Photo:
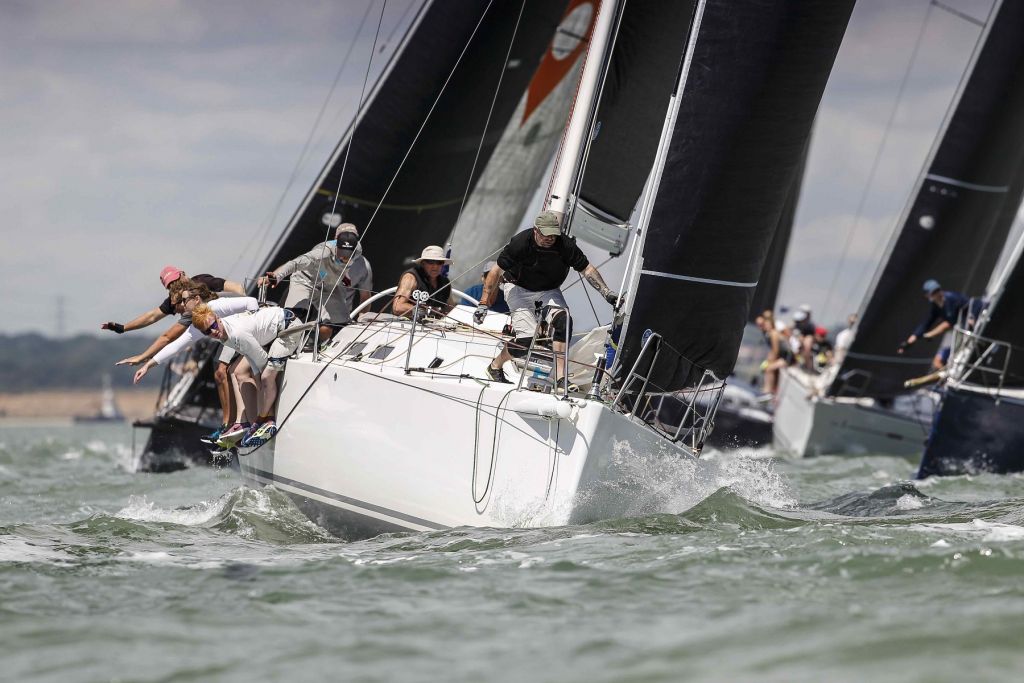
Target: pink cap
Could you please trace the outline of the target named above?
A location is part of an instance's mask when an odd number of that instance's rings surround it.
[[[163,268],[160,273],[160,281],[165,288],[180,277],[184,272],[180,269],[170,265]]]

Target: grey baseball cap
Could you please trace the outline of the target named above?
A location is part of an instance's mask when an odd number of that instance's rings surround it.
[[[559,214],[553,211],[547,210],[540,213],[535,220],[534,225],[540,232],[543,236],[556,236],[561,234],[561,219]]]
[[[929,279],[923,283],[923,292],[926,294],[930,294],[936,291],[941,289],[941,285],[937,280],[933,279]]]

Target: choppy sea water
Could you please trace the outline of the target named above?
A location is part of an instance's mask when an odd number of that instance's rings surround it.
[[[890,457],[820,458],[797,462],[773,460],[768,452],[711,454],[698,470],[651,474],[663,482],[654,512],[581,526],[540,529],[460,529],[345,542],[309,522],[281,492],[244,488],[232,470],[195,469],[163,475],[129,473],[131,433],[127,427],[4,427],[0,427],[0,679],[15,681],[252,681],[256,680],[593,681],[858,681],[1015,680],[1024,668],[1024,477],[976,476],[908,483],[914,463]]]

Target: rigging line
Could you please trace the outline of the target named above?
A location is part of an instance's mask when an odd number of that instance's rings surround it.
[[[941,9],[955,16],[979,27],[984,27],[985,21],[980,20],[975,17],[954,8],[938,0],[932,0],[932,4]]]
[[[272,211],[271,215],[265,225],[255,253],[259,254],[277,218],[278,214],[289,191],[298,177],[300,170],[306,159],[314,137],[342,75],[346,69],[357,40],[353,38],[326,97],[323,102],[313,125],[290,175],[285,187]],[[243,259],[248,250],[256,241],[247,239],[245,247],[241,251],[229,270],[230,273]],[[356,39],[361,33],[375,0],[371,0],[355,33]]]
[[[916,61],[931,15],[935,3],[930,1],[924,18],[913,46],[910,58],[902,76],[895,100],[884,129],[883,135],[874,157],[867,181],[861,194],[854,220],[847,233],[843,249],[839,261],[833,273],[833,277],[822,310],[823,312],[828,310],[844,263],[848,257],[853,240],[857,233],[861,218],[885,149],[911,73]]]
[[[396,181],[438,104],[459,67],[471,44],[495,0],[489,0],[473,30],[429,109],[397,168],[381,197],[382,204]],[[367,222],[366,227],[357,240],[357,248],[361,244],[372,228],[374,221],[380,210],[380,204],[374,210]],[[346,264],[339,277],[339,282],[347,272],[348,264]],[[333,294],[333,287],[330,294]]]
[[[365,92],[372,66],[374,53],[379,39],[384,15],[387,5],[387,0],[383,0],[377,26],[361,88],[354,120],[358,121],[365,105]],[[355,138],[356,131],[354,127],[347,145],[338,180],[337,188],[331,209],[332,214],[336,214],[338,201],[350,154]],[[345,264],[342,271],[327,297],[328,300],[337,287],[338,283],[344,279],[350,264],[357,257],[354,250],[349,260]],[[322,251],[314,286],[326,278],[326,273],[323,268],[323,259],[329,250],[326,246]],[[325,298],[322,293],[324,288],[321,284],[318,316],[323,307]],[[332,231],[336,229],[327,224],[324,241],[329,241]],[[314,337],[315,345],[319,345],[319,326]],[[357,248],[360,244],[362,240],[357,240]],[[307,321],[310,313],[307,309]],[[336,257],[336,251],[332,258]]]
[[[872,251],[872,257],[861,270],[859,276],[854,282],[860,282],[864,281],[873,264],[880,260],[879,249],[884,250],[887,246],[884,240]],[[969,59],[960,75],[954,93],[961,92],[965,86],[965,82],[970,76],[972,71],[971,66],[973,60]],[[955,95],[949,103],[943,117],[944,120],[949,120],[954,114],[958,101]],[[979,32],[972,50],[972,58],[982,47],[982,40],[986,34],[984,30]],[[985,25],[993,19],[993,15],[996,11],[997,3],[992,4]],[[844,309],[848,305],[853,292],[848,290],[843,302]],[[924,168],[926,179],[928,169]],[[940,144],[940,140],[934,144]]]
[[[481,151],[485,143],[487,134],[494,110],[508,66],[525,8],[526,0],[523,0],[519,11],[506,54],[501,66],[501,70],[480,138],[462,198],[450,242],[455,243],[455,237],[465,206],[466,201],[473,183],[473,179],[480,156]]]

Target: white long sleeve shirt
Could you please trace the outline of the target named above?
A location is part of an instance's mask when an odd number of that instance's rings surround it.
[[[246,312],[256,311],[259,307],[257,299],[250,297],[225,297],[212,300],[206,303],[214,313],[220,317],[230,316]],[[156,353],[153,358],[154,364],[159,364],[172,357],[187,345],[194,344],[205,338],[204,334],[193,325],[189,325],[185,333]]]
[[[263,347],[270,344],[285,327],[285,309],[278,307],[266,307],[255,312],[241,313],[220,320],[228,337],[221,343],[236,350],[247,358],[254,374],[260,374],[268,363],[268,355]]]

